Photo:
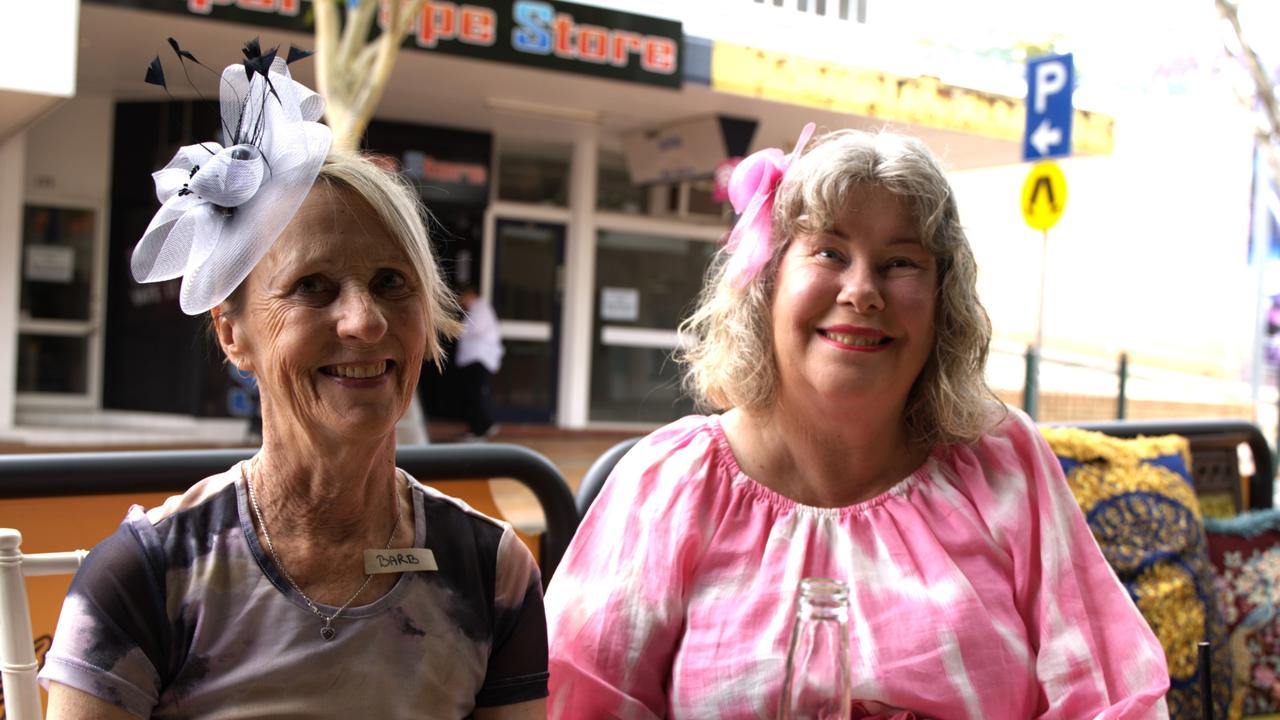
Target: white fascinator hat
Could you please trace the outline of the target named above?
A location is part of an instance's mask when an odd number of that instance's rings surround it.
[[[326,104],[319,95],[291,78],[287,64],[310,54],[290,48],[288,60],[277,56],[275,49],[263,54],[256,39],[245,45],[243,63],[229,66],[221,73],[219,96],[224,143],[204,142],[182,147],[164,168],[152,174],[161,206],[132,253],[131,268],[135,280],[145,283],[181,278],[180,308],[189,315],[200,314],[222,303],[249,274],[292,219],[312,187],[331,145],[331,129],[318,122]],[[158,55],[148,70],[146,81],[165,86]],[[180,61],[196,59],[169,39]]]

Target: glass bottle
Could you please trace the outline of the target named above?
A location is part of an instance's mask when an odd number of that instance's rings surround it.
[[[791,633],[777,720],[845,720],[850,717],[852,696],[848,624],[849,608],[849,587],[841,581],[825,578],[804,578],[799,585],[796,601],[796,612]]]

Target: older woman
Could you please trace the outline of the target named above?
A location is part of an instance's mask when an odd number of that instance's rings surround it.
[[[234,185],[252,172],[201,180],[204,170],[218,167],[221,148],[210,143],[184,148],[175,161],[185,193],[166,193],[166,170],[156,174],[165,205],[135,253],[134,272],[147,281],[180,269],[184,310],[210,312],[217,339],[231,364],[256,375],[262,398],[263,446],[255,456],[150,510],[132,509],[118,531],[91,552],[68,595],[42,679],[50,689],[50,718],[203,717],[535,718],[545,716],[546,640],[539,574],[530,554],[510,528],[420,484],[395,466],[395,423],[411,401],[424,357],[440,358],[439,335],[456,332],[455,303],[441,282],[413,188],[354,154],[328,154],[328,132],[317,123],[317,99],[291,80],[282,60],[274,61],[269,98],[259,76],[235,89],[234,97],[248,99],[244,120],[266,130],[240,139],[237,162],[262,156],[267,167],[251,200],[228,206]],[[243,81],[244,69],[232,66],[223,87]],[[252,117],[255,106],[269,109],[261,119]],[[188,222],[193,238],[176,237]]]
[[[976,267],[945,175],[921,142],[893,135],[838,131],[807,145],[804,137],[790,157],[775,149],[754,155],[735,171],[731,198],[743,214],[689,322],[688,386],[704,406],[723,413],[686,417],[651,434],[621,461],[581,526],[548,591],[552,717],[770,718],[777,713],[797,583],[810,575],[842,579],[850,585],[851,676],[857,716],[964,718],[1163,718],[1168,680],[1162,649],[1104,560],[1051,453],[1025,414],[999,406],[983,381],[991,326],[976,296]]]

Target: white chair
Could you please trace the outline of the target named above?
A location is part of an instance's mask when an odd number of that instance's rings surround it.
[[[85,550],[24,555],[20,549],[22,534],[14,529],[0,528],[0,672],[2,676],[4,700],[4,717],[10,720],[41,720],[43,712],[37,680],[38,666],[34,651],[32,632],[25,582],[25,577],[74,573],[88,554]]]

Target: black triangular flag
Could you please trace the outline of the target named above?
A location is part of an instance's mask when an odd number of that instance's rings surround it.
[[[243,53],[247,59],[253,59],[261,56],[260,37],[256,37],[246,43],[242,50]]]
[[[169,37],[168,42],[175,52],[180,58],[187,58],[198,64],[200,63],[191,52],[182,50],[177,42],[173,37]]]
[[[244,59],[244,63],[251,77],[254,72],[258,73],[266,77],[270,67],[270,63],[274,56],[272,55],[267,55]]]
[[[278,52],[278,48],[273,48],[260,58],[260,65],[261,71],[265,76],[270,69]]]
[[[296,61],[304,59],[312,55],[314,52],[292,46],[290,46],[287,56],[286,64],[291,64]]]
[[[148,65],[145,77],[145,82],[150,84],[157,85],[167,90],[164,74],[159,56],[157,55]]]

